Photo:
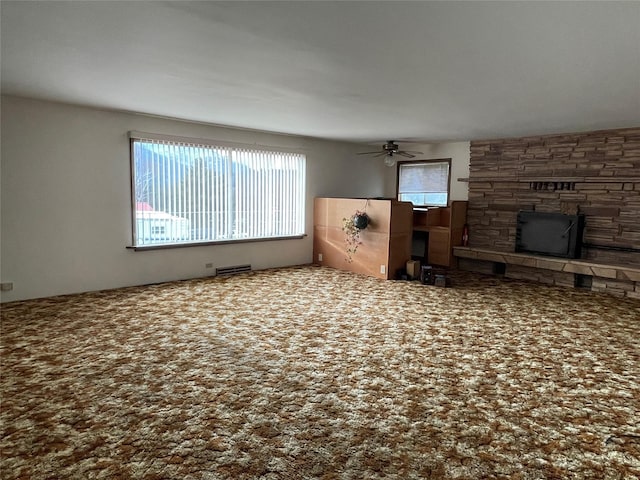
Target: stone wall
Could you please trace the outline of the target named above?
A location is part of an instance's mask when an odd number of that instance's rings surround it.
[[[585,214],[585,226],[583,258],[604,263],[640,265],[640,127],[594,132],[480,141],[471,141],[468,218],[470,246],[508,252],[515,250],[516,218],[518,210],[533,210],[546,212],[581,213]]]

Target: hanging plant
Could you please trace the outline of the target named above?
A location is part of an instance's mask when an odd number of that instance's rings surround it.
[[[361,231],[367,228],[370,223],[370,217],[363,211],[357,210],[351,217],[343,218],[343,225],[342,229],[345,233],[346,252],[347,256],[346,260],[350,263],[353,261],[353,256],[362,242],[360,238]]]

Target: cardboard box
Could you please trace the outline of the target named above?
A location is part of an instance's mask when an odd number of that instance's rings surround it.
[[[406,266],[407,276],[411,279],[418,279],[420,276],[420,262],[416,260],[411,260],[407,261]]]

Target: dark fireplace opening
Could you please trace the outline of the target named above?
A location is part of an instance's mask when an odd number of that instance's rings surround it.
[[[516,241],[515,251],[518,252],[566,258],[580,258],[584,228],[584,215],[568,215],[557,213],[526,211],[519,211],[517,218]]]

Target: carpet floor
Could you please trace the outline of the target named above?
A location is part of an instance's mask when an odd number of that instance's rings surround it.
[[[212,278],[11,303],[2,305],[0,445],[2,479],[621,479],[640,478],[640,303],[589,292],[470,274],[453,274],[451,288],[424,286],[414,282],[384,281],[326,268],[312,266],[261,271],[224,278]]]

